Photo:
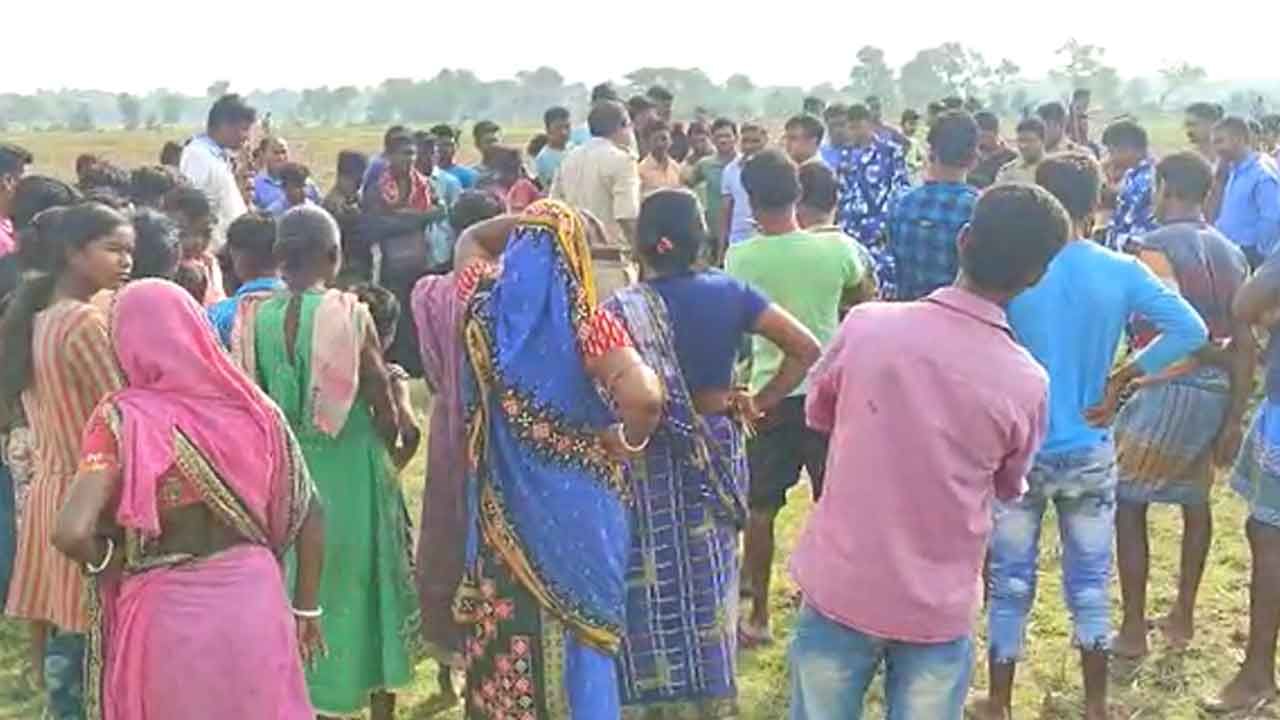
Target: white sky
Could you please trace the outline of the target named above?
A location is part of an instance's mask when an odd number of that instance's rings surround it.
[[[550,64],[572,81],[600,82],[644,65],[698,66],[716,80],[744,71],[758,84],[844,83],[858,47],[871,43],[885,49],[892,66],[903,64],[920,48],[956,40],[981,51],[992,61],[1008,56],[1034,77],[1056,64],[1052,52],[1070,36],[1108,48],[1107,60],[1125,76],[1152,75],[1167,60],[1184,60],[1207,67],[1211,80],[1273,78],[1280,74],[1280,2],[1273,0],[1228,1],[1221,12],[1194,0],[927,0],[864,1],[648,0],[613,2],[600,0],[287,0],[0,0],[0,22],[5,28],[0,93],[67,87],[139,92],[163,86],[200,95],[213,80],[226,79],[237,89],[375,84],[387,76],[430,77],[443,67],[467,67],[486,79],[512,76],[516,71]]]

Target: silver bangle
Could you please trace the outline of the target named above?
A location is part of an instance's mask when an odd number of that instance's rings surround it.
[[[98,565],[88,562],[84,564],[89,575],[98,575],[105,571],[113,558],[115,547],[115,543],[112,537],[106,537],[107,549],[103,558]]]
[[[625,428],[623,423],[619,423],[615,425],[618,438],[622,446],[626,451],[634,454],[642,452],[646,449],[650,441],[651,437],[647,437],[637,446],[630,445],[625,433]]]
[[[291,612],[295,618],[304,619],[318,619],[322,617],[324,613],[323,607],[318,607],[312,610],[300,610],[296,608],[291,608]]]

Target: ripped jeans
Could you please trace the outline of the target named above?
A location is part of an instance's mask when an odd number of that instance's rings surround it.
[[[1016,662],[1022,655],[1027,621],[1036,595],[1040,536],[1043,516],[1050,501],[1055,504],[1062,546],[1063,593],[1074,622],[1074,644],[1085,650],[1109,651],[1111,638],[1110,591],[1115,529],[1116,468],[1114,447],[1110,442],[1093,448],[1038,457],[1028,477],[1029,491],[1020,500],[995,503],[994,527],[990,543],[988,626],[990,656],[997,662]]]

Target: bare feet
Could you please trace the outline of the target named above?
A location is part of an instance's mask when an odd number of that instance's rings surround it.
[[[1277,689],[1273,678],[1256,678],[1242,670],[1216,697],[1202,701],[1205,711],[1216,714],[1225,714],[1243,710],[1254,710],[1276,698]]]
[[[1005,713],[998,705],[992,703],[989,698],[982,697],[972,699],[967,705],[965,715],[968,720],[1009,720],[1009,714]]]
[[[1170,647],[1177,650],[1184,650],[1189,647],[1194,637],[1195,632],[1193,620],[1176,611],[1171,611],[1169,615],[1156,622],[1157,627]]]
[[[1135,629],[1123,626],[1113,639],[1111,648],[1114,655],[1122,658],[1134,660],[1144,658],[1149,652],[1147,630],[1145,626]]]

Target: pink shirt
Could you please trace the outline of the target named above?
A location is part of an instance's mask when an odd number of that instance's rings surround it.
[[[16,244],[14,236],[14,228],[12,220],[7,217],[0,217],[0,257],[10,254],[16,250]]]
[[[827,618],[877,638],[916,643],[948,642],[968,635],[979,604],[981,567],[991,528],[992,497],[1016,498],[1025,491],[1024,478],[1047,429],[1047,374],[1013,338],[1002,308],[959,288],[943,288],[920,302],[867,304],[852,310],[826,354],[811,374],[807,410],[809,426],[832,433],[824,491],[792,556],[791,570],[808,604]]]

